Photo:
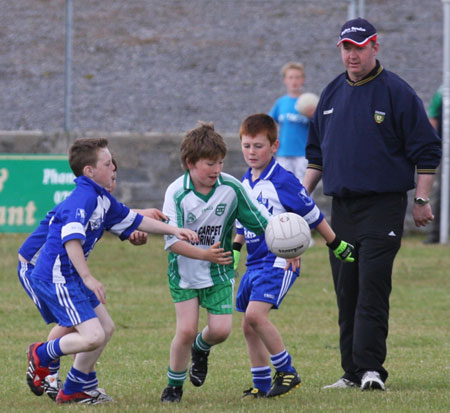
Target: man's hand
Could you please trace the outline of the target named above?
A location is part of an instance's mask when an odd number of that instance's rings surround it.
[[[432,213],[432,209],[430,204],[428,200],[432,187],[435,176],[434,174],[424,174],[418,173],[417,175],[416,190],[414,195],[413,218],[416,226],[419,227],[425,226],[429,224],[433,221],[434,217]],[[419,201],[419,199],[422,199],[426,202],[416,202],[416,200]]]
[[[218,264],[223,265],[228,265],[233,263],[233,258],[230,251],[226,251],[222,248],[220,248],[220,242],[217,242],[208,249],[204,251],[205,255],[204,261],[205,260]]]
[[[327,243],[327,245],[333,252],[336,258],[344,262],[355,262],[355,249],[353,245],[341,240],[337,236],[331,243]]]
[[[430,204],[422,205],[414,204],[413,209],[413,216],[415,224],[417,227],[426,226],[431,223],[434,219],[434,215],[432,214],[432,210]]]

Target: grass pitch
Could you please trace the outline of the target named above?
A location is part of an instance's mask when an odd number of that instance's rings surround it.
[[[0,399],[0,412],[45,412],[66,409],[75,411],[142,412],[330,412],[448,412],[450,404],[450,346],[449,287],[450,255],[449,246],[424,246],[420,237],[405,238],[395,263],[386,367],[390,373],[386,392],[362,392],[357,389],[322,391],[322,386],[331,383],[341,376],[338,343],[337,311],[326,248],[321,239],[303,257],[301,274],[278,311],[273,312],[272,319],[279,329],[303,381],[302,387],[282,399],[241,402],[241,393],[252,385],[244,337],[240,329],[241,315],[235,312],[232,333],[226,342],[214,348],[211,354],[209,374],[203,387],[197,388],[186,382],[182,402],[178,405],[161,405],[159,398],[167,382],[166,371],[169,358],[169,348],[174,332],[175,316],[166,281],[167,255],[163,250],[161,237],[151,237],[147,245],[136,248],[107,234],[88,259],[93,274],[101,280],[107,289],[108,308],[116,325],[116,332],[97,365],[99,382],[116,401],[112,404],[93,406],[57,406],[45,395],[37,397],[29,390],[25,379],[27,346],[32,342],[45,339],[49,330],[17,280],[17,250],[26,235],[0,234],[0,358],[2,369]],[[61,369],[63,377],[71,365],[70,357],[64,357]],[[205,315],[202,311],[201,324],[205,323]],[[241,263],[241,274],[245,266]]]

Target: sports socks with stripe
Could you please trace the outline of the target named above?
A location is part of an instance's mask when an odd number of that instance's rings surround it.
[[[176,372],[172,370],[168,366],[168,371],[167,373],[169,386],[183,386],[184,382],[186,379],[187,369],[183,371],[179,372]]]
[[[251,371],[253,379],[254,388],[258,389],[262,392],[266,394],[270,389],[272,380],[271,377],[271,370],[270,366],[264,366],[262,367],[251,367]]]
[[[291,372],[295,371],[295,370],[291,363],[292,359],[290,355],[287,351],[286,349],[281,352],[277,354],[269,356],[273,365],[278,372],[282,371],[285,372]]]
[[[98,380],[96,375],[96,371],[94,371],[89,373],[88,372],[88,377],[87,381],[84,385],[83,387],[83,391],[89,391],[94,390],[98,388]]]
[[[49,365],[48,366],[50,373],[50,374],[54,375],[52,374],[58,373],[58,372],[60,368],[60,358],[57,359],[52,361],[51,361]]]
[[[89,391],[94,390],[98,388],[98,380],[96,375],[96,371],[91,372],[87,374],[80,371],[72,367],[67,376],[64,386],[63,390],[66,395],[81,392]]]
[[[45,367],[49,366],[51,362],[55,360],[60,358],[63,354],[60,348],[60,342],[61,338],[57,339],[48,341],[44,343],[36,349],[36,353],[39,358],[41,366]]]
[[[196,338],[193,344],[195,349],[198,350],[206,352],[210,351],[210,350],[212,346],[205,342],[202,337],[202,333],[199,333]]]
[[[89,382],[89,374],[84,373],[76,369],[72,366],[71,370],[68,373],[64,385],[63,390],[64,394],[68,395],[84,391],[85,390],[84,386]]]

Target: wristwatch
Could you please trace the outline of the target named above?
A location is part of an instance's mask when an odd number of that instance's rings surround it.
[[[427,199],[421,197],[418,197],[414,198],[414,203],[418,205],[423,206],[429,203],[430,201],[431,200]]]

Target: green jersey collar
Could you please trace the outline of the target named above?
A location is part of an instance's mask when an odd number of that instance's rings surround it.
[[[186,170],[184,176],[184,189],[193,191],[198,197],[205,201],[207,201],[214,193],[216,188],[219,186],[223,184],[223,178],[221,174],[219,175],[217,180],[211,190],[207,195],[202,194],[196,191],[195,187],[193,183],[188,170]]]

